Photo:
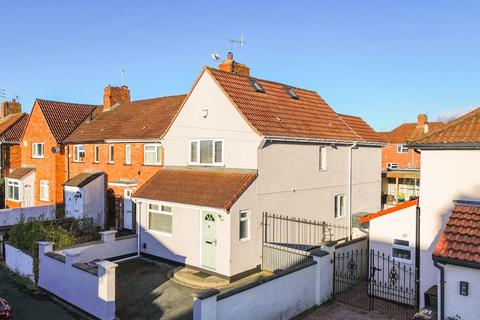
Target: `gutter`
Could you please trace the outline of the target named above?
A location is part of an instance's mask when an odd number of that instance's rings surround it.
[[[270,141],[287,142],[292,142],[315,143],[333,144],[344,145],[349,145],[353,144],[357,145],[378,147],[382,147],[387,145],[387,143],[378,142],[360,141],[341,140],[327,139],[300,138],[293,137],[271,136],[263,136],[263,138]]]
[[[348,215],[349,219],[348,223],[349,233],[349,237],[350,241],[351,241],[353,237],[352,226],[352,170],[353,172],[352,163],[352,157],[353,153],[352,150],[357,147],[357,143],[355,143],[348,147],[350,148],[349,149],[348,176],[349,181],[348,182],[349,195],[348,198]]]
[[[444,266],[440,265],[438,261],[434,259],[433,261],[436,268],[440,270],[440,316],[440,320],[444,320],[444,309],[445,311],[444,304],[444,300],[445,302],[444,296],[444,292],[445,272]]]
[[[440,149],[451,150],[476,150],[480,149],[480,143],[439,143],[435,144],[407,144],[408,147],[423,150],[436,150]]]

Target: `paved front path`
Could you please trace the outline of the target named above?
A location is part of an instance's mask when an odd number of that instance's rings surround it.
[[[2,265],[0,265],[0,297],[4,298],[14,309],[14,319],[31,320],[29,319],[42,320],[57,320],[84,319],[88,319],[62,304],[55,302],[49,295],[38,290],[33,290],[18,282],[11,273],[6,271]]]
[[[315,309],[309,311],[296,318],[299,320],[365,320],[386,320],[391,319],[383,315],[377,313],[371,312],[366,311],[336,302],[329,302]]]

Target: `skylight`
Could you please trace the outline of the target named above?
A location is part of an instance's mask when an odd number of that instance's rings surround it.
[[[258,92],[264,93],[265,92],[263,88],[259,82],[255,79],[251,78],[248,78],[248,81],[255,91]]]
[[[299,97],[293,89],[293,88],[285,86],[284,88],[287,93],[291,96],[291,98],[295,99],[299,99]]]

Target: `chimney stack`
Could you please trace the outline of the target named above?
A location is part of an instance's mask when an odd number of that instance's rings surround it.
[[[233,73],[244,76],[250,76],[250,69],[244,64],[239,63],[233,60],[233,54],[232,52],[228,52],[226,60],[218,66],[218,69],[222,71]]]
[[[1,103],[0,114],[0,119],[4,120],[3,119],[12,114],[18,113],[22,112],[21,103],[15,100],[11,100],[13,101],[5,101]]]
[[[418,127],[422,127],[426,125],[428,123],[428,119],[426,114],[422,113],[418,115],[417,120],[417,125]]]
[[[103,102],[104,100],[103,107],[103,111],[107,111],[111,109],[112,107],[118,103],[129,102],[130,102],[130,91],[127,86],[113,87],[109,85],[109,86],[105,87],[104,91]]]

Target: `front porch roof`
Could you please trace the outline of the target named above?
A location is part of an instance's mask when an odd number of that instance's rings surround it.
[[[246,170],[234,170],[206,168],[162,168],[133,195],[134,198],[152,200],[162,201],[229,210],[238,199],[257,177],[256,171]]]
[[[12,179],[21,180],[31,172],[35,170],[35,168],[33,167],[22,167],[15,169],[13,172],[9,173],[6,177],[10,179]]]
[[[81,188],[85,186],[96,179],[97,178],[104,174],[103,172],[81,172],[69,180],[64,184],[64,186],[68,186]]]

